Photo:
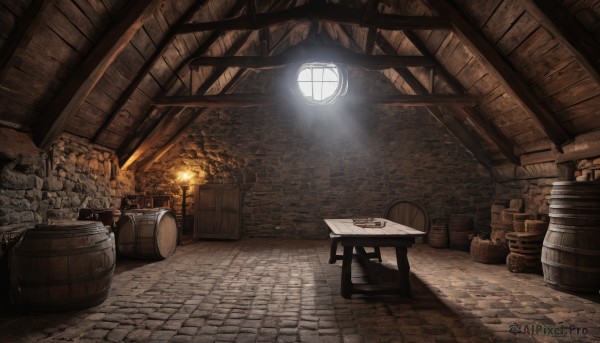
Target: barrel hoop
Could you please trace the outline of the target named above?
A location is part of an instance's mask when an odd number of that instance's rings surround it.
[[[37,239],[50,239],[61,238],[80,237],[87,236],[95,234],[105,233],[108,231],[102,225],[102,228],[97,227],[88,229],[64,230],[60,230],[58,229],[53,231],[43,230],[36,230],[34,229],[26,231],[26,237],[33,237]]]
[[[113,273],[115,268],[115,262],[110,267],[99,272],[93,274],[80,277],[76,278],[71,278],[67,279],[50,281],[46,280],[38,281],[25,281],[19,278],[19,285],[26,287],[54,286],[65,285],[90,281],[95,281],[100,277],[108,275]]]
[[[541,262],[544,264],[552,266],[566,269],[570,270],[574,270],[584,272],[596,273],[600,273],[600,268],[596,268],[580,266],[569,265],[547,260],[542,255]]]
[[[107,248],[112,248],[112,242],[109,237],[99,242],[92,246],[81,248],[66,250],[58,251],[54,251],[28,250],[19,249],[19,250],[15,252],[16,255],[26,257],[49,257],[66,256],[86,254],[87,253],[101,251]]]
[[[564,251],[572,253],[579,255],[592,256],[600,256],[600,250],[593,250],[576,248],[568,247],[548,242],[545,241],[543,244],[544,247],[555,249],[560,251]]]

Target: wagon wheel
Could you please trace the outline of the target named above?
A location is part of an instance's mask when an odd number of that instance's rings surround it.
[[[412,201],[406,200],[395,200],[386,209],[384,213],[385,218],[401,224],[409,226],[417,230],[428,233],[429,229],[429,220],[427,212],[422,205]]]

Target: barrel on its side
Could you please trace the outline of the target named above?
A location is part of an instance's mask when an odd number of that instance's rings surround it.
[[[26,231],[21,241],[13,248],[10,269],[11,296],[15,305],[23,309],[37,311],[62,311],[92,307],[101,303],[108,297],[115,266],[115,237],[100,222],[82,221],[58,221],[51,225],[38,225],[34,228]]]
[[[588,293],[597,293],[600,289],[600,182],[554,182],[550,199],[550,223],[544,239],[541,258],[545,282],[552,287],[570,291]]]
[[[176,216],[170,209],[162,208],[150,209],[130,210],[122,216],[118,224],[117,237],[117,247],[119,254],[125,257],[148,259],[164,259],[172,255],[175,251],[177,244],[177,227]]]

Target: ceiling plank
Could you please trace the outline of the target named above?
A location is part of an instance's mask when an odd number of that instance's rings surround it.
[[[515,154],[514,144],[494,125],[487,120],[480,111],[473,107],[467,107],[460,110],[470,119],[473,124],[494,142],[502,154],[512,163],[519,164],[520,160]],[[444,66],[436,60],[434,56],[430,53],[425,45],[414,32],[407,30],[403,32],[407,38],[422,55],[430,57],[436,62],[435,69],[438,74],[454,92],[461,94],[467,94],[465,89],[456,78],[452,76]],[[385,39],[382,35],[378,41],[386,53],[396,52],[393,48]]]
[[[600,44],[597,40],[567,9],[562,6],[555,0],[523,0],[518,3],[564,46],[571,51],[577,60],[586,70],[595,81],[600,85]]]
[[[486,39],[450,0],[424,0],[430,7],[434,9],[439,13],[443,13],[451,21],[454,32],[460,37],[462,42],[468,46],[470,51],[481,61],[485,62],[489,67],[490,72],[500,81],[506,90],[517,102],[528,115],[541,127],[548,138],[560,149],[562,145],[570,141],[572,136],[563,128],[552,114],[528,87],[519,75],[504,59]]]
[[[0,82],[2,81],[7,73],[17,61],[18,57],[26,48],[34,33],[43,21],[41,15],[50,4],[50,0],[33,0],[26,12],[20,19],[19,17],[15,26],[7,40],[3,45],[0,57]]]
[[[61,89],[48,105],[33,127],[34,141],[39,148],[45,149],[63,132],[69,121],[75,114],[80,106],[95,86],[107,69],[129,42],[137,31],[143,24],[147,17],[151,15],[164,0],[138,0],[131,3],[124,16],[119,22],[111,26],[108,31],[93,48],[89,54],[69,77]]]
[[[250,107],[257,106],[285,104],[295,100],[294,98],[280,94],[271,94],[242,93],[238,94],[199,95],[183,96],[171,96],[158,98],[154,101],[154,105],[158,107],[169,107],[173,106],[182,107]],[[411,106],[434,106],[475,105],[479,102],[479,98],[463,95],[436,95],[427,94],[425,95],[408,95],[374,96],[362,97],[358,95],[347,96],[339,101],[361,102],[365,104],[380,105]]]
[[[242,16],[235,18],[218,21],[197,23],[183,25],[177,32],[186,33],[213,30],[254,30],[291,21],[314,21],[318,20],[355,24],[363,26],[371,26],[386,30],[411,29],[450,29],[450,23],[444,17],[422,16],[406,16],[387,14],[378,14],[371,17],[365,18],[364,11],[352,9],[346,7],[318,2],[312,2],[289,9],[273,12]]]
[[[151,57],[146,62],[134,79],[120,96],[111,112],[94,135],[91,141],[97,144],[101,136],[108,128],[118,116],[125,106],[131,97],[148,74],[158,59],[161,58],[164,53],[174,40],[176,36],[172,29],[162,40]],[[172,27],[177,28],[191,20],[196,12],[206,4],[207,0],[196,0],[186,11]]]

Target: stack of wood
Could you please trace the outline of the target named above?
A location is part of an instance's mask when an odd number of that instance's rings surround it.
[[[523,199],[513,199],[509,201],[509,206],[507,209],[504,203],[496,202],[492,205],[491,213],[492,211],[491,232],[491,240],[495,243],[502,244],[506,244],[505,233],[514,231],[514,225],[513,223],[515,214],[520,213],[523,206]]]
[[[515,232],[507,234],[508,245],[511,252],[507,257],[507,264],[509,271],[521,273],[539,273],[542,267],[541,262],[541,253],[544,238],[549,225],[547,221],[530,219],[526,219],[523,223],[523,232]],[[518,227],[515,224],[515,229]]]

